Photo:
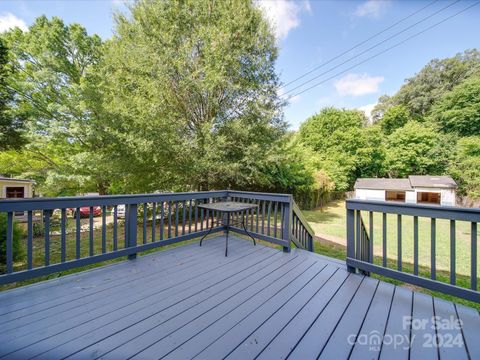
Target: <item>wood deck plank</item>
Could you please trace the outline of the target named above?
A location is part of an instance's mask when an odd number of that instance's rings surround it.
[[[354,296],[363,280],[363,276],[354,274],[350,274],[324,310],[319,316],[288,357],[290,359],[315,359],[319,356],[321,351],[328,340],[332,332]]]
[[[413,293],[413,307],[411,333],[411,342],[410,357],[427,360],[430,359],[438,359],[438,352],[435,346],[427,346],[429,339],[435,338],[436,334],[434,323],[434,314],[433,301],[432,297],[424,294],[417,293]]]
[[[133,356],[137,358],[202,359],[285,359],[308,358],[395,359],[399,358],[422,359],[436,358],[447,359],[480,358],[480,316],[477,310],[469,308],[357,274],[348,273],[343,262],[297,249],[289,253],[261,245],[254,247],[250,241],[231,235],[228,258],[224,257],[225,238],[221,235],[209,238],[201,248],[195,243],[139,257],[132,261],[127,261],[0,293],[0,359],[23,359],[35,356],[39,359],[71,358],[86,359],[101,357],[115,359]],[[461,320],[461,329],[438,329],[441,338],[458,337],[463,341],[457,346],[425,347],[423,337],[432,335],[431,318],[433,314],[443,319]],[[404,336],[412,345],[410,349],[387,343],[377,344],[372,338],[380,339],[386,336]],[[417,320],[430,319],[423,329],[404,325],[404,317],[411,315]],[[357,336],[353,349],[347,338],[353,334]],[[365,345],[358,339],[368,339]]]
[[[367,312],[365,319],[357,336],[356,341],[350,356],[351,359],[377,359],[381,348],[381,342],[387,323],[394,292],[395,286],[391,284],[380,281],[371,304]]]

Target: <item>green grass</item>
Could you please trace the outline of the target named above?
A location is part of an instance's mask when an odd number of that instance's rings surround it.
[[[305,216],[314,230],[316,235],[329,241],[315,241],[315,252],[342,260],[346,259],[346,213],[344,201],[334,201],[321,211],[320,210],[304,211]],[[466,288],[470,288],[470,246],[471,242],[470,223],[462,222],[456,222],[456,277],[457,285]],[[436,234],[436,252],[437,280],[448,283],[450,274],[449,270],[450,262],[450,225],[448,220],[437,219]],[[419,218],[419,276],[430,278],[430,219]],[[402,271],[413,274],[413,216],[402,216]],[[393,269],[397,267],[397,215],[387,215],[387,267]],[[382,221],[381,214],[374,214],[374,264],[382,265]],[[409,285],[406,286],[421,292],[476,308],[480,311],[480,304],[475,303],[440,293]],[[372,276],[394,284],[402,284],[401,282],[372,274]],[[368,230],[369,224],[368,214],[363,213],[364,222]]]

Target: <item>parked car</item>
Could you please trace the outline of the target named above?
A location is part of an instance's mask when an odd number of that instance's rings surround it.
[[[80,207],[79,209],[80,217],[89,217],[90,215],[90,207]],[[100,216],[102,213],[102,208],[99,206],[93,206],[93,216]],[[73,217],[76,217],[76,209],[70,209],[71,213],[72,213]]]

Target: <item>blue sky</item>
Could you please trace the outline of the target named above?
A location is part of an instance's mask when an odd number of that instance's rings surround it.
[[[294,130],[307,118],[326,106],[367,109],[372,108],[381,94],[394,94],[406,79],[420,70],[430,59],[449,57],[468,48],[480,47],[480,5],[474,7],[384,54],[350,69],[354,65],[473,4],[473,1],[463,0],[458,2],[439,0],[412,17],[351,52],[314,72],[300,81],[280,90],[285,92],[304,81],[336,67],[316,80],[284,96],[289,97],[316,83],[324,81],[323,84],[290,99],[284,115]],[[258,2],[275,30],[280,51],[277,66],[282,82],[286,83],[334,57],[427,5],[433,1],[310,1],[267,0]],[[105,39],[111,36],[114,25],[112,15],[115,10],[124,8],[121,0],[25,1],[1,0],[0,5],[0,32],[12,26],[27,27],[38,15],[60,16],[67,23],[78,22],[85,26],[90,33],[96,33]],[[357,54],[449,5],[451,6],[396,37],[362,55]],[[342,67],[338,64],[348,60]]]

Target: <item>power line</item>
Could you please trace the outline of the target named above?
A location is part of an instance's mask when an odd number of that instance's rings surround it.
[[[342,53],[337,55],[323,63],[291,81],[288,82],[280,87],[281,88],[287,87],[289,85],[303,78],[311,73],[328,64],[348,53],[380,35],[391,29],[397,25],[412,17],[421,12],[440,0],[434,0],[420,9],[410,14],[384,29],[352,47]]]
[[[399,46],[413,38],[420,35],[441,24],[445,22],[479,4],[480,4],[480,1],[478,1],[463,9],[432,25],[417,33],[412,35],[390,47],[356,64],[317,83],[295,94],[288,97],[287,100],[304,93],[348,71],[391,50]]]
[[[303,86],[341,66],[353,60],[375,48],[385,43],[403,33],[424,22],[430,19],[440,13],[446,10],[462,0],[457,0],[451,3],[446,6],[427,16],[413,24],[394,34],[381,41],[359,53],[336,65],[325,71],[285,92],[284,91],[284,95],[292,92],[297,89],[301,88]]]

